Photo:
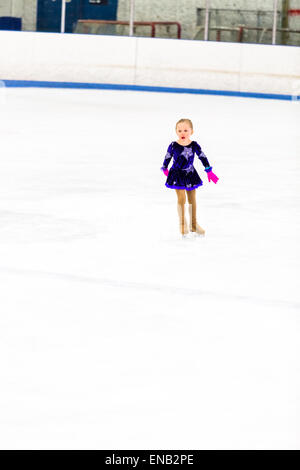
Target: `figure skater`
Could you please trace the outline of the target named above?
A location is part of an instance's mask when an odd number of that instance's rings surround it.
[[[176,124],[175,129],[178,137],[178,141],[173,141],[168,147],[166,155],[161,169],[167,177],[165,186],[176,190],[177,196],[177,209],[179,217],[179,228],[183,238],[185,239],[190,230],[195,235],[200,235],[204,236],[205,230],[197,223],[196,216],[196,188],[202,185],[203,183],[193,165],[194,157],[195,151],[204,166],[208,177],[208,182],[212,181],[216,184],[219,178],[212,172],[212,168],[209,163],[199,144],[195,141],[191,141],[190,137],[193,133],[193,125],[190,119],[180,119]],[[190,220],[189,229],[185,217],[185,204],[186,200],[185,191],[187,192],[189,207],[188,206]],[[168,165],[173,156],[173,163],[169,172]]]

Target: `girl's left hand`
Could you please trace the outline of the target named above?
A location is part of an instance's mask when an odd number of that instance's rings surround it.
[[[219,179],[212,171],[208,171],[210,172],[207,172],[208,180],[209,182],[212,181],[216,184]]]

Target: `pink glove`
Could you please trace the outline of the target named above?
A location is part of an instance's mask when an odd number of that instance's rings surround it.
[[[208,171],[210,172],[207,172],[208,180],[209,182],[212,181],[216,184],[219,179],[212,171]]]
[[[168,176],[169,170],[168,169],[164,169],[163,172],[165,175],[166,176]]]

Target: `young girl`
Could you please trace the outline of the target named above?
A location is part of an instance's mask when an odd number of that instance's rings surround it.
[[[185,204],[186,200],[185,191],[187,192],[189,207],[189,214],[190,220],[189,229],[196,235],[205,235],[204,229],[199,226],[196,220],[196,188],[202,185],[203,183],[193,165],[194,157],[195,151],[204,166],[208,176],[208,182],[212,181],[216,184],[219,178],[212,172],[212,168],[209,163],[199,144],[195,141],[191,141],[190,137],[193,133],[193,125],[190,119],[180,119],[176,124],[176,132],[178,137],[178,141],[173,141],[169,146],[161,169],[167,177],[165,186],[176,190],[177,196],[177,209],[179,217],[179,229],[184,239],[189,231],[185,217]],[[169,171],[167,168],[172,157],[173,157],[173,164]]]

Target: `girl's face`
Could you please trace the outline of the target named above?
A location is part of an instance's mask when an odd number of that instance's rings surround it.
[[[187,143],[190,141],[190,137],[193,133],[193,131],[189,125],[188,123],[179,123],[177,126],[176,131],[177,135],[179,138],[180,143]]]

